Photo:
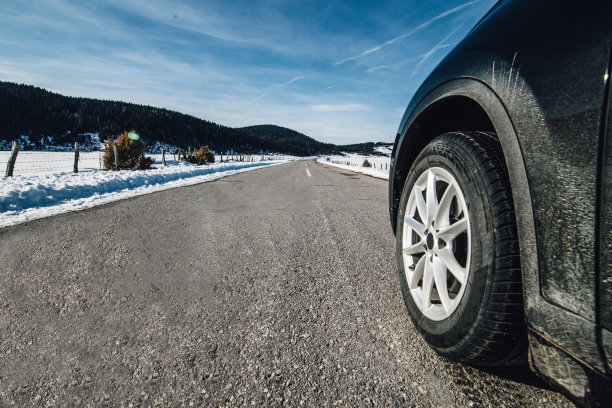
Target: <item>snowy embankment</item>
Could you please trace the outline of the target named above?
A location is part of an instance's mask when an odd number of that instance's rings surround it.
[[[80,172],[76,174],[66,171],[64,165],[61,172],[54,172],[52,164],[63,163],[61,155],[66,153],[30,152],[30,159],[35,157],[39,159],[30,161],[29,171],[20,175],[16,165],[14,177],[0,179],[0,228],[36,219],[71,211],[84,209],[118,200],[172,188],[200,183],[217,179],[226,176],[267,166],[285,163],[293,159],[246,162],[235,161],[199,166],[168,160],[166,168],[160,164],[161,160],[156,160],[157,169],[141,171],[98,171],[99,163],[99,153],[91,153],[89,160],[79,160]],[[5,152],[0,152],[0,164],[6,167]],[[20,156],[16,162],[26,166],[25,156]]]
[[[364,174],[371,176],[388,180],[389,178],[389,173],[390,157],[386,156],[367,156],[356,154],[347,154],[343,155],[336,155],[320,157],[317,161],[320,163],[341,168],[347,170]],[[372,167],[363,167],[363,164],[366,158]]]

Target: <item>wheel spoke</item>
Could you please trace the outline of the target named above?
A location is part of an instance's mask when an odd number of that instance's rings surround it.
[[[413,230],[414,230],[422,239],[427,228],[424,225],[417,221],[413,218],[409,216],[405,217],[405,223]]]
[[[445,248],[440,250],[439,249],[437,253],[440,259],[448,269],[453,276],[458,280],[461,285],[465,284],[466,269],[461,266],[456,260],[454,255],[450,249],[450,247]]]
[[[425,252],[424,244],[423,240],[421,240],[417,243],[409,246],[403,249],[403,254],[406,255],[413,255]]]
[[[438,257],[434,257],[433,262],[434,279],[438,294],[441,301],[443,307],[448,314],[451,309],[452,303],[448,293],[447,280],[447,269],[443,261]]]
[[[414,289],[418,288],[418,284],[421,279],[423,279],[424,271],[426,260],[426,256],[422,256],[417,263],[414,270],[411,275],[409,281],[409,287],[410,289]]]
[[[438,231],[437,236],[443,239],[448,242],[452,241],[456,237],[460,234],[467,231],[468,223],[466,218],[462,218],[451,225],[443,228]]]
[[[426,222],[428,226],[435,220],[436,216],[436,211],[438,204],[437,200],[436,185],[437,176],[430,170],[428,171],[427,180],[426,202],[427,208],[427,218]]]
[[[449,184],[440,201],[437,210],[437,214],[436,225],[446,225],[450,224],[449,220],[450,216],[450,210],[453,199],[457,195],[457,191],[455,187],[453,183]]]
[[[431,305],[431,293],[433,286],[433,267],[432,263],[429,258],[425,260],[423,277],[422,296],[422,308],[423,312],[429,309]],[[423,258],[428,258],[427,253]]]
[[[426,224],[427,222],[427,207],[423,194],[424,190],[420,187],[415,185],[414,190],[414,198],[415,196],[416,206],[420,217]]]

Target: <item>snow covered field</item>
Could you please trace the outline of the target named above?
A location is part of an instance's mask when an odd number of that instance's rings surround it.
[[[43,175],[61,173],[72,173],[74,158],[74,152],[50,152],[28,151],[21,151],[18,153],[13,174],[26,176]],[[101,152],[81,152],[79,158],[79,172],[86,172],[100,169]],[[10,151],[0,151],[0,168],[3,177],[10,154]]]
[[[390,156],[367,156],[356,154],[348,154],[344,155],[338,155],[324,156],[317,161],[324,164],[333,166],[383,179],[389,179],[389,174]],[[368,160],[372,167],[363,167],[364,160]]]
[[[72,173],[73,153],[55,152],[19,152],[13,177],[0,179],[0,228],[36,219],[71,211],[84,209],[122,199],[172,188],[214,180],[225,176],[268,166],[285,163],[296,158],[288,156],[276,156],[274,160],[261,161],[261,156],[253,156],[254,162],[241,162],[235,161],[199,166],[178,162],[172,159],[172,155],[166,155],[167,167],[161,165],[161,155],[151,155],[156,161],[156,169],[141,171],[100,171],[100,152],[80,153],[79,174]],[[4,172],[10,151],[0,153],[0,169]]]

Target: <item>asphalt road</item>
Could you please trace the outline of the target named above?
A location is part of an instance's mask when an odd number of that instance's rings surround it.
[[[223,178],[214,182],[169,190],[0,230],[0,406],[238,406],[316,406],[557,407],[572,406],[563,396],[548,389],[524,368],[486,371],[446,361],[428,348],[412,326],[401,299],[394,257],[394,238],[388,222],[386,181],[356,174],[309,161],[300,161]]]

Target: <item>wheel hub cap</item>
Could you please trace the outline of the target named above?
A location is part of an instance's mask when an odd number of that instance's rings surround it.
[[[413,186],[406,206],[402,237],[403,260],[407,283],[415,303],[427,318],[438,321],[448,318],[457,308],[460,303],[464,293],[469,274],[471,250],[471,237],[468,213],[464,195],[458,183],[451,173],[441,167],[433,167],[422,173]]]

